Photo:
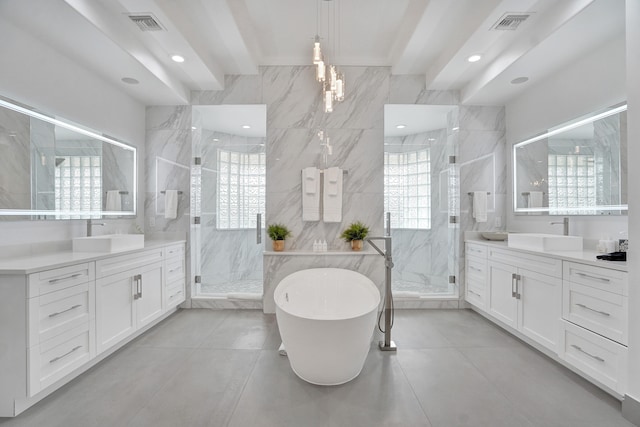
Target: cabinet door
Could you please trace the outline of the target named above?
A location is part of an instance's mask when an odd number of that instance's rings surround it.
[[[522,269],[518,269],[520,279],[518,285],[518,293],[520,294],[518,314],[518,329],[527,336],[555,352],[558,352],[559,332],[559,327],[562,311],[562,280],[557,278]]]
[[[134,332],[136,328],[136,323],[134,299],[134,272],[128,271],[96,280],[96,323],[97,353],[102,352]]]
[[[514,328],[517,328],[518,320],[517,316],[518,300],[512,296],[513,284],[513,274],[517,273],[514,267],[495,262],[489,262],[489,293],[487,301],[489,313],[502,322]]]
[[[137,327],[139,328],[151,322],[162,314],[163,304],[163,279],[162,281],[163,272],[162,263],[156,263],[142,268],[139,273],[141,276],[140,283],[136,285],[138,286],[139,297],[136,301],[136,307]]]

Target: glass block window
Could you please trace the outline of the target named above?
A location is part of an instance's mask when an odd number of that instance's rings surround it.
[[[218,152],[217,229],[250,229],[256,227],[256,215],[265,211],[265,188],[266,170],[264,153],[246,153],[230,151],[219,149]],[[264,227],[264,214],[262,227]]]
[[[431,190],[430,153],[428,149],[418,151],[399,153],[384,152],[384,202],[385,212],[391,212],[391,223],[393,228],[418,229],[431,229]]]
[[[56,156],[55,179],[55,207],[57,211],[77,212],[86,211],[101,212],[102,204],[102,191],[101,156]],[[96,218],[100,218],[100,214],[90,215],[70,214],[55,215],[60,219]]]
[[[554,214],[569,214],[576,212],[570,208],[596,207],[597,181],[597,162],[593,154],[549,154],[548,159],[548,180],[550,212]],[[581,213],[590,214],[596,214],[596,209],[592,210],[582,210]]]

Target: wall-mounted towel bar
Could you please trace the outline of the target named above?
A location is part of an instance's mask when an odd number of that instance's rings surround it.
[[[162,194],[166,194],[166,191],[164,190],[159,192]],[[178,193],[179,195],[184,193],[182,192],[184,191],[179,190]]]
[[[127,195],[130,193],[127,191],[119,191],[119,194],[122,195]],[[105,192],[106,195],[109,192]]]
[[[522,192],[521,195],[524,196],[529,196],[530,194],[530,192]],[[546,192],[542,192],[542,194],[546,194]]]
[[[468,192],[469,197],[470,196],[473,196],[474,194],[474,192]],[[487,195],[491,195],[491,192],[486,192]]]
[[[344,175],[348,175],[348,170],[342,170],[343,174]],[[324,174],[324,170],[320,170],[320,174]]]

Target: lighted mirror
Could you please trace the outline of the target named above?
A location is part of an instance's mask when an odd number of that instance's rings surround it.
[[[553,128],[542,134],[513,145],[514,182],[513,187],[514,212],[524,214],[575,215],[619,215],[627,212],[627,165],[626,104],[613,107],[572,121]]]
[[[0,99],[0,219],[72,219],[131,216],[136,214],[136,149],[124,143],[70,123],[43,114],[4,99]]]

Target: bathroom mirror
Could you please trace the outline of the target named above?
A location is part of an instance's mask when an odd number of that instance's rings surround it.
[[[131,216],[136,215],[136,149],[124,143],[70,123],[43,114],[0,97],[0,219],[74,219]]]
[[[532,215],[619,215],[627,212],[627,167],[626,104],[612,107],[571,121],[550,129],[542,134],[513,145],[513,157],[514,177],[513,188],[514,212]]]

